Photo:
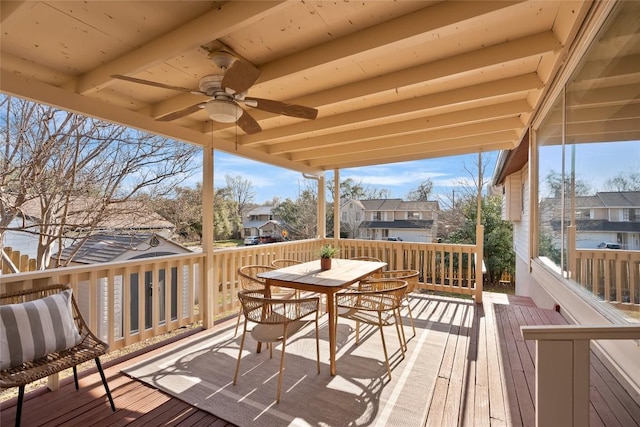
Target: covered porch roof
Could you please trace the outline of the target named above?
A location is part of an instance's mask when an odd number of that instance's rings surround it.
[[[1,7],[0,91],[206,147],[210,147],[282,167],[313,174],[328,170],[496,150],[516,148],[560,68],[593,2],[585,1],[398,1],[353,2],[295,1],[228,2],[224,1],[149,2],[3,1]],[[247,96],[312,107],[318,111],[316,120],[289,117],[242,105],[262,130],[247,134],[240,125],[213,122],[202,107],[212,97],[197,93],[202,77],[222,74],[219,51],[236,60],[250,76],[233,71],[242,83],[224,86],[249,90]],[[147,80],[155,84],[134,83],[126,78]]]

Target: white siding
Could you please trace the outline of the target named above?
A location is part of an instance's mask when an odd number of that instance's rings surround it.
[[[519,210],[524,206],[524,211],[521,215],[521,220],[513,223],[514,231],[514,248],[516,255],[525,260],[529,260],[529,245],[530,211],[529,206],[530,194],[528,178],[528,165],[524,165],[526,166],[518,173],[520,176],[518,180],[519,194],[522,194],[523,200],[519,204]],[[524,191],[522,191],[522,187],[524,184]]]
[[[523,197],[522,180],[521,171],[506,177],[504,186],[506,203],[504,206],[505,210],[506,219],[512,221],[521,221]]]
[[[516,258],[516,273],[515,277],[516,291],[517,295],[531,296],[531,280],[529,272],[530,255],[529,252],[529,243],[530,225],[531,221],[529,204],[530,198],[530,193],[528,173],[528,164],[520,170],[520,183],[525,187],[521,192],[523,201],[522,206],[524,210],[521,215],[520,221],[512,222],[513,226],[513,241]]]

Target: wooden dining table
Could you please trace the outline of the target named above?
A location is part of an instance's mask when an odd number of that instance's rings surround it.
[[[372,273],[382,270],[387,264],[383,262],[376,262],[333,258],[331,269],[322,271],[320,267],[320,259],[258,274],[258,277],[266,279],[267,290],[272,286],[277,286],[325,294],[328,318],[329,330],[330,368],[331,375],[336,375],[336,338],[335,293],[363,279]]]

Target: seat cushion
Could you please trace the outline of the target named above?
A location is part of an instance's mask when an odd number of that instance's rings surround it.
[[[252,329],[251,334],[254,339],[259,342],[276,342],[281,340],[284,336],[284,324],[258,324]],[[292,321],[287,324],[287,337],[289,337],[302,328],[308,323],[308,321],[300,320]]]
[[[0,306],[0,369],[6,369],[21,365],[26,362],[38,359],[52,353],[74,347],[80,342],[81,338],[73,318],[71,303],[71,290],[65,290],[60,293],[29,302]]]

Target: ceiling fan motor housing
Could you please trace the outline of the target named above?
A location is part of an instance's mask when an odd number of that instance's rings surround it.
[[[214,96],[218,92],[225,92],[222,88],[222,83],[223,75],[207,75],[200,79],[199,83],[199,87],[200,91],[210,96]]]

